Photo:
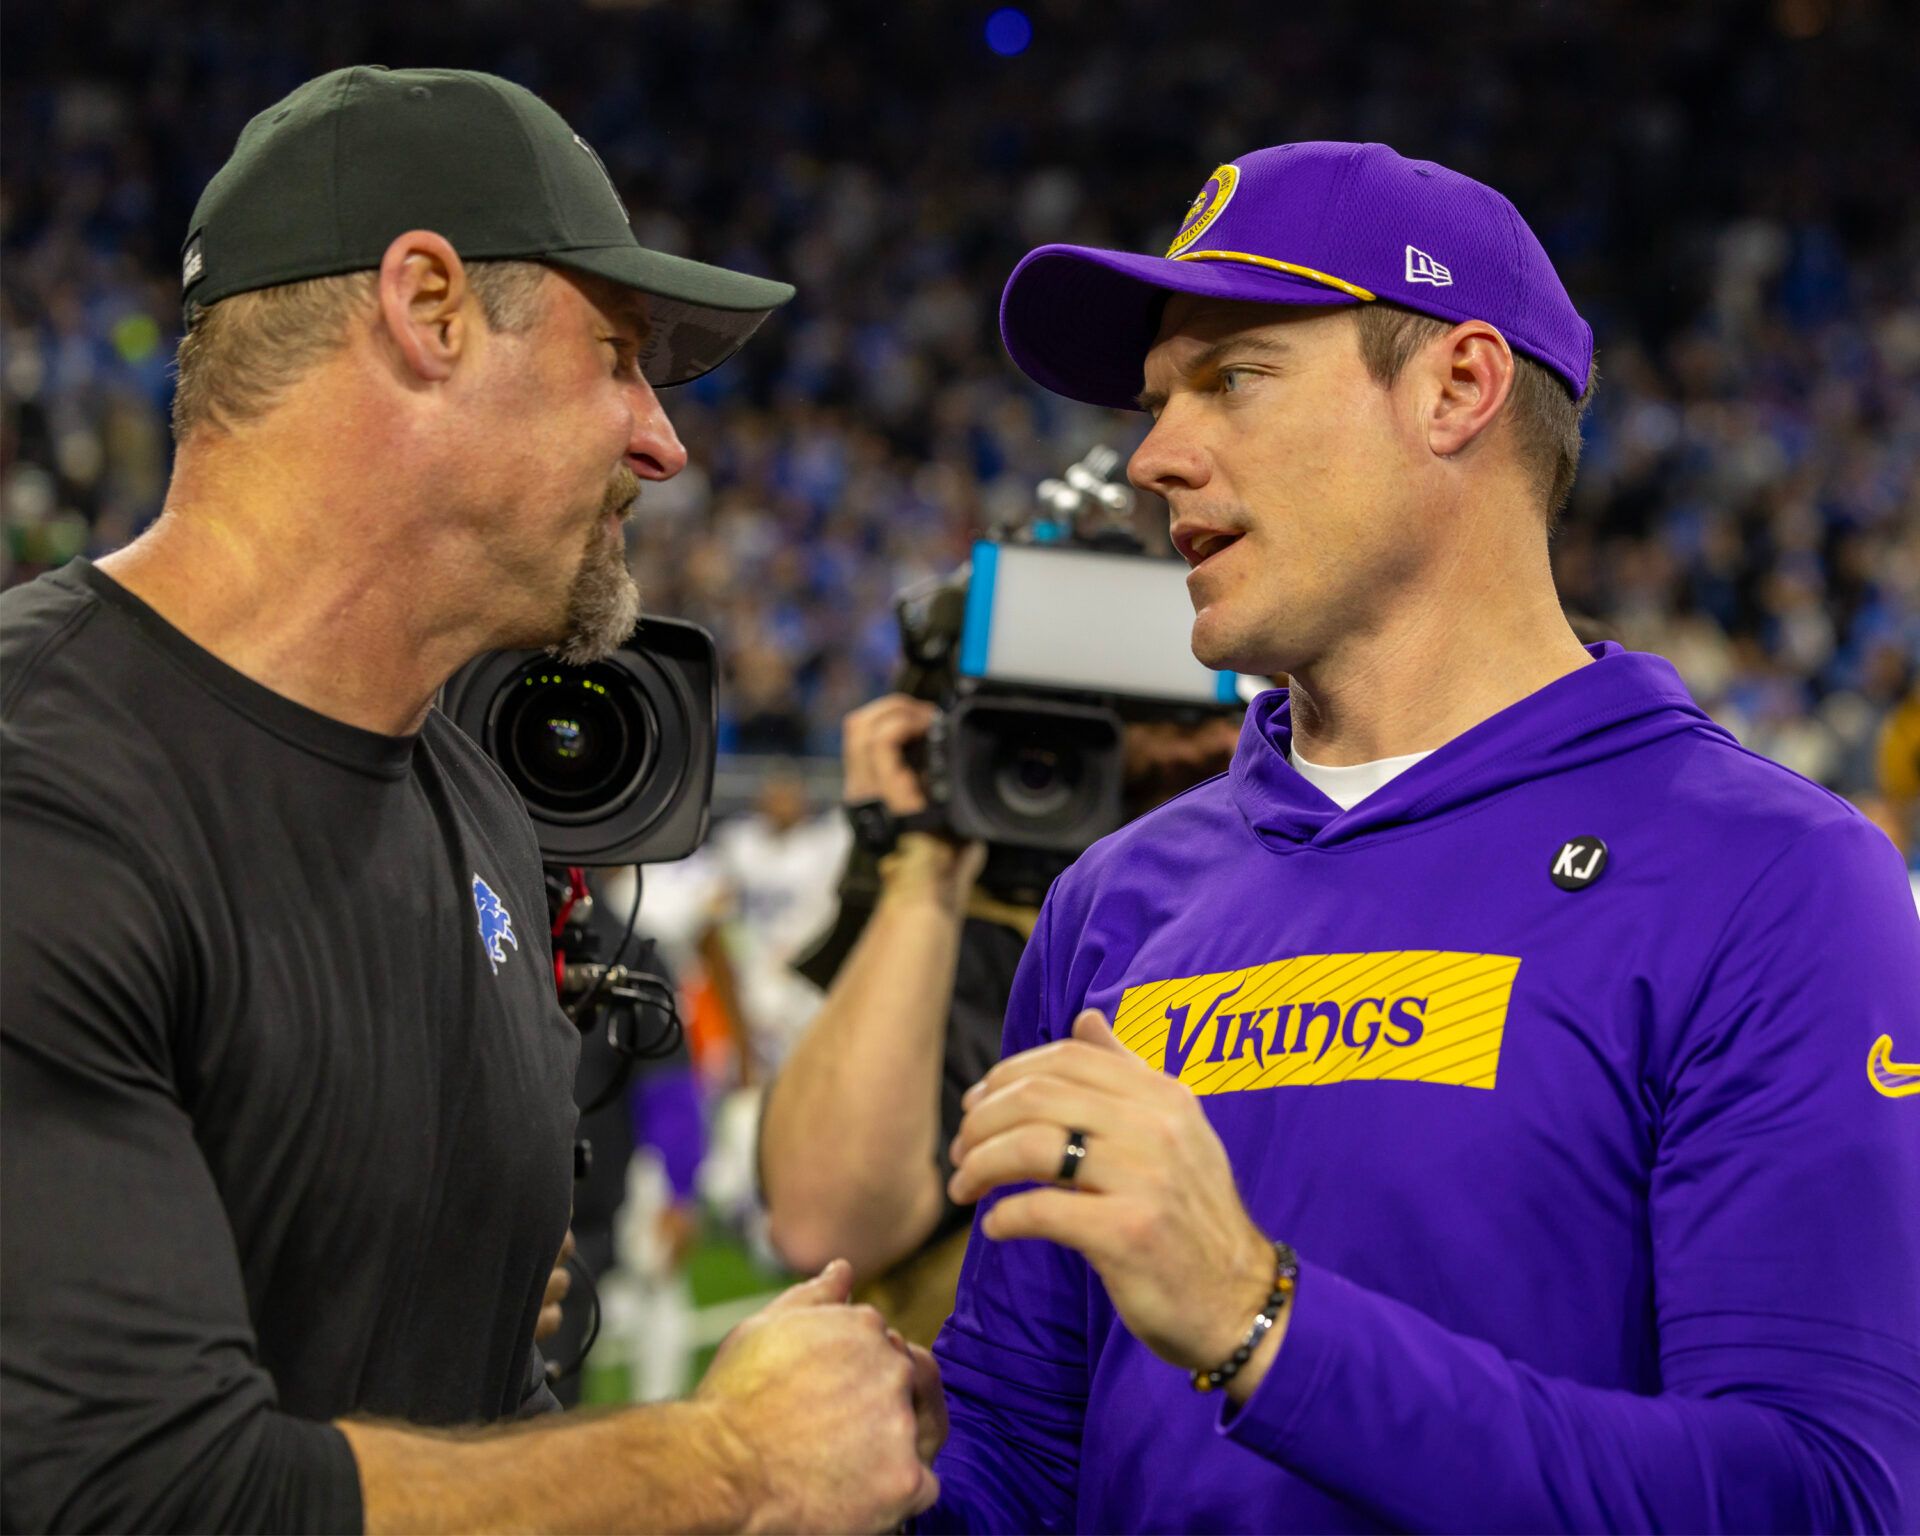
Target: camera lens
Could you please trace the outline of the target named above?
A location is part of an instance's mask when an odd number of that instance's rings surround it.
[[[659,728],[650,702],[626,671],[599,663],[583,667],[568,666],[544,658],[528,664],[508,687],[497,720],[497,758],[530,807],[560,818],[600,816],[634,794],[649,771],[658,746]]]
[[[1022,818],[1042,820],[1056,816],[1072,803],[1082,776],[1079,753],[1035,745],[1007,744],[995,761],[993,783],[999,799],[1008,811]]]

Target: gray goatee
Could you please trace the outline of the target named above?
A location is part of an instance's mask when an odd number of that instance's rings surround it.
[[[625,517],[640,492],[640,481],[630,470],[622,467],[611,480],[588,537],[588,546],[568,593],[565,638],[548,649],[562,662],[581,666],[609,657],[632,633],[641,615],[641,595],[627,564],[624,539],[619,528],[608,529],[603,519],[610,515]]]

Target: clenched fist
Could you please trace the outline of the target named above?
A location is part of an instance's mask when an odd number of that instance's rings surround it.
[[[813,1279],[795,1286],[727,1336],[694,1400],[712,1411],[721,1430],[741,1443],[759,1484],[755,1491],[756,1529],[775,1531],[884,1531],[929,1507],[938,1496],[938,1484],[928,1466],[944,1435],[945,1409],[934,1361],[924,1352],[899,1347],[873,1308],[847,1305],[852,1269],[838,1259]]]

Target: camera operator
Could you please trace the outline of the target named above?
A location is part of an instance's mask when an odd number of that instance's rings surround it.
[[[251,122],[197,208],[182,261],[189,330],[180,350],[174,478],[156,526],[96,567],[84,559],[0,598],[5,763],[0,1041],[6,1266],[0,1272],[0,1507],[9,1530],[887,1529],[933,1500],[938,1378],[848,1297],[847,1266],[831,1264],[730,1335],[693,1400],[579,1420],[554,1413],[532,1337],[568,1217],[578,1034],[557,1001],[542,865],[526,807],[495,764],[432,705],[457,668],[497,648],[549,646],[579,664],[609,654],[633,632],[639,603],[619,531],[642,483],[670,479],[687,457],[654,392],[719,366],[792,289],[641,249],[598,158],[549,107],[508,81],[461,71],[348,69],[309,82]]]
[[[697,1233],[699,1220],[695,1187],[706,1144],[699,1094],[684,1030],[663,1001],[678,989],[673,971],[650,936],[639,942],[638,968],[653,991],[642,1018],[626,1017],[639,1049],[623,1050],[614,1029],[601,1022],[583,1030],[575,1092],[584,1157],[577,1169],[568,1249],[555,1272],[536,1333],[556,1398],[568,1409],[580,1405],[589,1353],[604,1338],[604,1281],[623,1261],[616,1232],[630,1223],[650,1234],[649,1255],[665,1273],[679,1273]],[[641,872],[625,867],[586,872],[587,909],[583,924],[593,954],[625,955],[631,942],[625,924]],[[630,1176],[637,1156],[642,1154],[660,1175],[637,1186]],[[643,1400],[667,1394],[655,1391],[633,1395]],[[639,1209],[626,1209],[637,1192]]]
[[[817,1014],[768,1090],[758,1154],[774,1244],[790,1264],[803,1272],[836,1255],[849,1259],[869,1298],[908,1339],[929,1342],[950,1309],[972,1212],[947,1198],[947,1148],[961,1120],[961,1095],[999,1059],[1003,1012],[1037,909],[996,897],[980,884],[988,849],[924,831],[903,831],[879,861],[869,917],[840,964]],[[866,704],[846,717],[843,729],[844,798],[849,805],[878,800],[896,820],[926,812],[928,797],[910,758],[939,712],[927,701],[896,693]],[[1125,735],[1127,811],[1134,816],[1225,768],[1236,740],[1237,721],[1215,716],[1193,725],[1169,721],[1129,722]],[[865,907],[857,862],[847,884],[843,936]]]

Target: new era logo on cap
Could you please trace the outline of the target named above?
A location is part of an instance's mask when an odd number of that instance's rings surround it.
[[[204,269],[204,260],[200,236],[195,235],[184,249],[181,281],[183,289],[191,285],[201,276]]]
[[[1426,253],[1408,244],[1405,251],[1405,278],[1408,283],[1426,283],[1438,287],[1452,285],[1453,280],[1450,269]]]
[[[623,219],[628,217],[626,208],[606,166],[599,155],[583,137],[576,132],[572,136],[574,143],[587,154],[605,182],[608,190],[620,212]]]

